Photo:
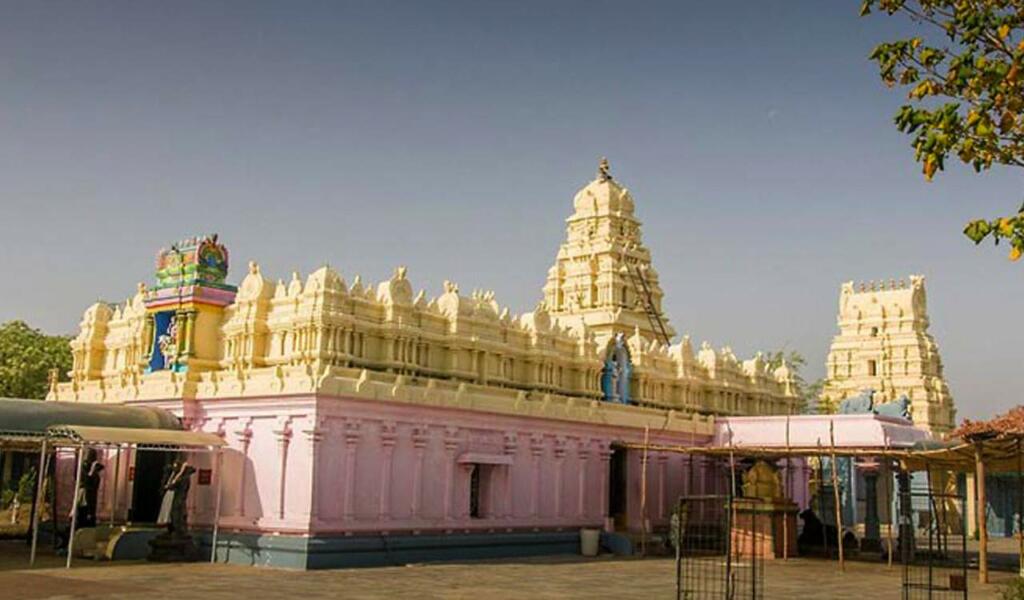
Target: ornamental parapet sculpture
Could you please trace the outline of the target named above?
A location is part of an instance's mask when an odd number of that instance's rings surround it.
[[[73,344],[72,384],[58,384],[50,399],[113,402],[159,397],[168,390],[192,395],[279,394],[295,392],[382,393],[389,397],[438,393],[449,381],[473,386],[474,393],[500,397],[508,390],[526,393],[526,397],[575,398],[582,415],[591,402],[611,401],[691,414],[764,414],[793,412],[798,404],[793,375],[786,365],[770,372],[760,356],[742,363],[727,346],[716,352],[705,342],[695,356],[689,337],[667,344],[643,307],[661,311],[662,292],[647,249],[642,245],[632,197],[610,174],[606,162],[595,179],[576,195],[566,237],[545,286],[543,300],[531,311],[517,316],[500,304],[493,291],[479,290],[463,295],[457,283],[446,280],[436,298],[415,290],[404,266],[378,285],[366,285],[357,274],[349,285],[336,269],[325,265],[303,279],[298,273],[272,284],[254,261],[237,288],[227,283],[227,250],[216,235],[188,238],[159,253],[154,288],[142,288],[122,305],[95,304],[86,311]],[[639,273],[651,297],[639,299],[640,289],[624,278],[623,270]],[[140,383],[130,387],[112,385],[88,386],[87,382],[112,382],[129,375]],[[675,333],[665,317],[658,315],[670,340]],[[377,392],[376,380],[389,381],[385,392]]]

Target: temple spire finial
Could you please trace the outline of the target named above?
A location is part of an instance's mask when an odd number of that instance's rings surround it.
[[[610,165],[608,159],[604,157],[602,157],[599,162],[598,173],[598,179],[601,181],[609,181],[613,179],[612,175],[610,173]]]

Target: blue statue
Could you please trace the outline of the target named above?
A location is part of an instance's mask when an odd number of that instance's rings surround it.
[[[874,404],[873,399],[875,392],[873,389],[864,389],[859,396],[852,396],[843,400],[840,404],[838,410],[838,414],[869,414],[873,413]]]
[[[605,401],[627,404],[630,402],[630,382],[632,367],[628,349],[623,334],[619,333],[615,336],[614,341],[608,351],[601,380]]]
[[[881,404],[874,409],[875,414],[882,416],[900,418],[909,420],[911,418],[909,409],[911,404],[908,396],[904,394],[896,400],[892,402]]]

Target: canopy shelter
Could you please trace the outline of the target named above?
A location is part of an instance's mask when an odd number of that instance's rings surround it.
[[[81,488],[84,453],[87,448],[104,449],[133,449],[137,451],[178,452],[209,452],[216,453],[218,479],[212,537],[212,548],[216,549],[222,491],[220,474],[223,439],[215,434],[168,429],[156,429],[63,424],[49,426],[44,433],[40,447],[40,463],[35,504],[33,512],[32,541],[30,564],[34,564],[38,540],[38,520],[47,465],[47,451],[59,448],[73,448],[76,453],[76,478],[73,499],[77,500]],[[66,568],[70,568],[74,551],[74,536],[77,526],[77,504],[74,500],[67,552]],[[118,475],[114,475],[116,497]],[[211,561],[216,557],[213,551]]]
[[[753,424],[751,430],[762,435],[758,439],[734,435],[728,423],[718,423],[712,444],[705,446],[681,446],[643,444],[624,442],[618,446],[644,451],[669,452],[717,457],[733,462],[738,459],[760,459],[769,461],[818,456],[883,459],[897,463],[903,471],[924,471],[930,473],[964,473],[973,475],[976,487],[975,517],[979,536],[979,580],[988,582],[988,544],[985,479],[986,474],[1017,474],[1017,498],[1018,502],[1017,519],[1021,573],[1024,573],[1024,405],[988,421],[980,422],[967,421],[953,433],[951,440],[939,440],[904,429],[893,429],[891,424],[881,439],[852,439],[843,434],[844,422],[849,425],[849,415],[823,415],[811,417],[766,417]],[[791,437],[790,426],[798,427],[806,433],[808,424],[814,425],[815,421],[827,422],[828,434],[813,433],[816,443],[812,445],[798,434]],[[784,420],[786,430],[771,431],[772,420]]]
[[[846,414],[842,415],[812,415],[745,417],[729,417],[716,420],[714,433],[708,445],[662,445],[621,441],[617,446],[643,452],[642,468],[646,468],[648,452],[667,452],[718,458],[728,462],[731,473],[731,485],[735,485],[736,463],[744,459],[764,460],[770,462],[785,460],[787,482],[784,489],[790,490],[790,460],[817,457],[831,458],[833,465],[838,458],[863,458],[890,464],[894,462],[904,466],[921,451],[935,448],[936,443],[926,431],[917,428],[907,419],[871,414]],[[844,568],[843,537],[844,533],[837,469],[831,468],[831,473],[839,563],[840,569]],[[786,548],[783,556],[789,556]]]
[[[30,563],[34,565],[38,541],[39,518],[50,454],[59,449],[70,449],[76,453],[76,470],[67,565],[71,564],[77,516],[77,503],[82,483],[82,467],[85,451],[90,448],[112,450],[126,450],[166,452],[212,452],[217,454],[218,480],[222,439],[214,434],[184,431],[179,419],[167,410],[149,407],[0,398],[0,448],[40,453],[32,515],[32,541]],[[116,470],[113,481],[115,502],[120,475]],[[216,542],[218,518],[214,518],[214,546]],[[218,487],[217,496],[218,517],[221,491]],[[120,458],[114,468],[120,470]]]
[[[48,428],[57,425],[69,425],[147,429],[182,430],[182,424],[172,413],[157,408],[118,405],[66,402],[51,402],[36,400],[0,398],[0,447],[13,448],[37,448],[46,436]]]

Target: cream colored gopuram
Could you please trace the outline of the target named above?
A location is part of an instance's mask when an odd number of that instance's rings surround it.
[[[156,290],[140,285],[137,294],[121,305],[98,303],[86,310],[73,345],[74,364],[70,383],[55,385],[50,399],[98,402],[121,402],[163,398],[216,398],[333,390],[379,397],[378,384],[388,389],[387,396],[422,387],[441,400],[510,412],[527,410],[522,395],[538,393],[559,406],[572,398],[609,401],[640,414],[668,409],[678,414],[733,415],[793,414],[800,411],[793,375],[786,364],[772,371],[760,355],[741,363],[727,346],[716,351],[706,342],[695,352],[687,335],[673,345],[675,332],[661,312],[663,294],[647,248],[643,245],[631,195],[611,175],[604,160],[596,178],[576,194],[566,236],[544,288],[544,298],[533,311],[515,317],[486,290],[463,296],[457,284],[446,281],[438,298],[415,292],[404,267],[376,286],[366,286],[357,275],[349,284],[332,267],[324,266],[303,279],[295,272],[288,281],[271,282],[253,262],[237,290],[225,282],[227,251],[213,236],[186,239],[161,253]],[[642,422],[609,406],[612,416],[583,411],[578,418],[638,424]],[[563,418],[575,411],[552,410]]]
[[[874,390],[874,405],[890,403],[905,397],[909,404],[910,416],[915,424],[939,434],[948,433],[954,425],[955,413],[954,403],[943,375],[943,367],[936,342],[928,332],[929,323],[924,277],[911,275],[908,280],[862,283],[857,287],[852,281],[841,285],[838,322],[840,333],[834,338],[827,361],[827,381],[822,394],[822,409],[833,412],[842,400]]]

